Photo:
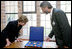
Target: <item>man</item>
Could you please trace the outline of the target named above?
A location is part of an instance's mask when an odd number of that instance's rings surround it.
[[[53,36],[54,35],[55,35],[56,43],[58,46],[58,48],[66,48],[64,47],[69,48],[71,47],[71,27],[69,25],[66,15],[62,10],[54,8],[52,6],[49,2],[45,1],[41,3],[40,6],[43,12],[47,14],[50,13],[51,17],[51,20],[52,30],[47,39],[45,39],[49,41]]]
[[[0,46],[0,48],[2,48],[6,46],[8,46],[13,42],[14,42],[17,37],[18,37],[19,33],[20,29],[21,31],[22,26],[26,25],[26,24],[28,21],[27,17],[23,15],[21,15],[18,20],[12,21],[9,22],[6,27],[2,30],[1,35],[0,43],[1,41]],[[17,38],[17,40],[18,40],[18,39]]]

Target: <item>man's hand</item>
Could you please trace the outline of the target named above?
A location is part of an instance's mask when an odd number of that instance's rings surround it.
[[[6,39],[7,44],[5,45],[6,47],[11,45],[11,41],[10,43],[9,39]]]
[[[70,47],[64,46],[64,48],[68,48]]]
[[[44,40],[48,42],[49,42],[51,38],[48,37]]]

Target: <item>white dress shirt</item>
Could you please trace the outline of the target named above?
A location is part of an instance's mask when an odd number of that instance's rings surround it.
[[[52,18],[52,15],[53,9],[52,7],[50,14],[50,18]]]

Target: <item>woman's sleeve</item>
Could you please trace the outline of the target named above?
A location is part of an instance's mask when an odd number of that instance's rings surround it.
[[[9,36],[9,32],[8,31],[12,28],[10,28],[12,24],[11,23],[10,21],[2,32],[2,36],[5,38],[8,38]]]

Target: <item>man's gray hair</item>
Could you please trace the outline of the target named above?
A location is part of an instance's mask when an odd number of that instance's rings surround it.
[[[48,7],[50,10],[52,7],[52,5],[47,1],[43,1],[40,5],[40,7]]]

